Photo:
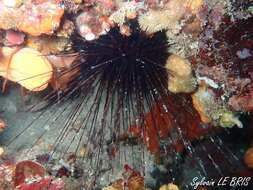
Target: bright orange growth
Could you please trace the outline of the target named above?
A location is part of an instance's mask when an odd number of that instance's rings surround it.
[[[60,8],[56,8],[53,13],[51,12],[45,12],[48,10],[42,10],[44,11],[42,15],[42,12],[41,15],[31,15],[24,13],[23,17],[32,17],[34,20],[31,22],[27,22],[25,18],[19,20],[23,21],[18,24],[18,29],[33,36],[38,36],[42,34],[51,34],[59,25],[62,17],[64,13],[64,9]]]
[[[31,91],[40,91],[45,89],[50,81],[52,77],[53,69],[51,65],[47,59],[37,51],[29,48],[17,49],[6,48],[2,48],[2,52],[3,56],[0,62],[0,76],[4,77],[6,80],[10,80],[18,83],[22,86]]]
[[[247,166],[247,167],[252,169],[253,167],[253,147],[249,148],[246,152],[244,156],[244,161]]]

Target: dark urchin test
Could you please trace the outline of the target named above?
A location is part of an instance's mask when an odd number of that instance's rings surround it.
[[[158,32],[150,35],[139,29],[138,24],[134,23],[129,24],[131,31],[131,36],[121,35],[119,27],[114,27],[105,35],[100,36],[99,38],[92,41],[87,41],[77,35],[72,35],[72,41],[74,52],[78,54],[72,68],[80,68],[79,74],[70,84],[67,90],[61,94],[60,100],[71,99],[78,96],[84,101],[91,102],[88,98],[96,98],[92,100],[96,105],[96,112],[103,111],[101,120],[107,120],[112,117],[115,122],[119,122],[118,124],[114,123],[115,126],[124,123],[123,119],[123,110],[128,111],[130,115],[124,116],[128,122],[143,122],[145,113],[150,112],[152,107],[155,103],[162,102],[166,103],[168,96],[167,84],[168,82],[168,72],[165,67],[166,61],[169,55],[169,46],[165,31]],[[56,95],[49,95],[48,102],[56,101]],[[95,114],[93,110],[94,104],[89,110]],[[68,72],[72,70],[67,70],[62,73]]]
[[[105,35],[100,36],[97,40],[87,41],[78,36],[73,36],[72,39],[74,51],[79,53],[78,57],[75,61],[74,67],[80,67],[80,73],[71,84],[68,89],[64,94],[63,98],[71,97],[77,94],[82,96],[82,101],[93,102],[90,108],[90,114],[95,116],[102,112],[100,117],[96,118],[96,120],[102,121],[103,125],[110,125],[112,129],[111,133],[115,136],[119,136],[120,133],[127,132],[129,126],[133,123],[140,124],[143,128],[140,130],[145,130],[144,117],[145,113],[150,112],[154,104],[161,101],[166,103],[168,96],[167,84],[168,80],[168,73],[165,67],[166,61],[169,55],[169,46],[165,31],[158,32],[150,35],[140,30],[136,22],[131,22],[129,26],[131,30],[131,36],[121,35],[119,27],[114,27]],[[110,119],[110,124],[106,124]],[[87,96],[91,100],[87,100]]]
[[[164,67],[167,59],[169,55],[168,50],[169,43],[168,45],[166,34],[165,32],[158,32],[149,36],[144,32],[139,30],[137,25],[132,23],[131,28],[132,32],[130,36],[125,36],[121,34],[118,27],[114,27],[105,35],[100,36],[98,39],[91,41],[86,41],[76,37],[73,38],[74,47],[75,51],[80,53],[80,55],[76,60],[76,64],[81,67],[81,75],[78,77],[80,81],[76,84],[88,90],[84,80],[100,80],[103,87],[103,90],[109,93],[120,93],[124,92],[125,94],[132,95],[142,94],[142,96],[152,94],[152,90],[156,90],[160,94],[165,93],[167,86],[167,73]]]
[[[45,104],[50,105],[57,102],[64,103],[66,100],[75,101],[69,109],[70,111],[65,123],[60,132],[53,145],[54,153],[66,138],[69,134],[73,125],[79,120],[81,124],[77,128],[77,134],[69,143],[63,153],[69,152],[69,148],[73,146],[76,152],[84,144],[94,144],[101,151],[104,142],[114,142],[121,138],[121,136],[128,133],[131,125],[139,126],[141,131],[142,135],[148,126],[145,122],[145,114],[152,112],[153,106],[157,104],[163,104],[163,109],[168,111],[169,107],[167,103],[170,95],[167,89],[168,84],[168,72],[165,67],[169,55],[169,45],[166,35],[166,31],[158,32],[150,35],[140,30],[137,23],[133,22],[128,24],[131,30],[131,36],[121,35],[119,27],[114,27],[106,34],[92,41],[87,41],[76,34],[71,37],[73,50],[78,55],[73,64],[72,68],[64,70],[59,76],[63,75],[79,67],[80,71],[74,79],[69,83],[68,88],[61,92],[54,91],[48,94],[43,98],[48,102]],[[36,105],[34,109],[40,108],[46,103],[43,101]],[[75,139],[79,139],[77,143]]]

